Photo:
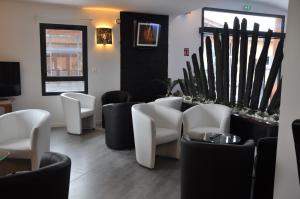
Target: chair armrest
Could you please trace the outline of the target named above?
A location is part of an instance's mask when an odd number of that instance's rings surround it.
[[[155,139],[156,133],[156,131],[154,121],[151,117],[147,115],[136,109],[135,110],[135,106],[133,106],[131,110],[132,110],[132,120],[133,124],[134,138],[136,143],[143,143],[148,146],[144,146],[146,147],[151,147]]]
[[[223,131],[225,135],[230,134],[230,125],[231,115],[230,113],[226,113],[226,114],[222,120],[221,119],[220,127],[222,133]]]

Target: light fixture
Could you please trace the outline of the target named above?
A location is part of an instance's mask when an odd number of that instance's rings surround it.
[[[101,44],[105,45],[108,44],[112,44],[112,29],[110,28],[96,28],[97,34],[97,44]]]

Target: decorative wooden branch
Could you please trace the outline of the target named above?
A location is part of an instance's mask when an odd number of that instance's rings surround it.
[[[191,87],[193,85],[190,85],[190,82],[187,71],[184,67],[183,69],[184,78],[184,82],[186,89],[188,95],[192,96]]]
[[[282,63],[283,57],[283,51],[284,41],[282,40],[281,39],[277,47],[272,65],[264,91],[263,96],[261,100],[259,110],[263,112],[264,111],[266,110],[271,93],[276,79],[278,73]]]
[[[263,80],[265,73],[266,64],[268,56],[268,51],[272,34],[273,32],[274,31],[270,30],[269,29],[267,37],[265,39],[263,48],[255,70],[255,76],[253,84],[253,88],[251,96],[250,108],[253,110],[257,110],[258,108],[260,94],[263,81]]]
[[[246,76],[247,58],[248,44],[247,27],[247,20],[245,19],[242,20],[241,31],[241,40],[240,55],[240,59],[239,78],[238,97],[238,101],[237,105],[240,107],[242,107],[243,100],[245,89],[245,80]]]
[[[187,89],[182,79],[178,79],[178,82],[180,86],[182,93],[186,96],[190,95],[189,94],[187,91]]]
[[[216,61],[216,82],[217,98],[216,102],[218,103],[222,103],[223,101],[223,72],[222,55],[222,51],[220,39],[219,34],[220,33],[216,32],[214,34],[214,42]]]
[[[209,99],[222,104],[234,106],[241,108],[247,107],[254,110],[250,112],[256,112],[259,104],[259,111],[263,112],[267,110],[268,114],[278,113],[280,104],[281,81],[268,107],[268,104],[272,90],[282,63],[283,57],[283,53],[284,33],[274,33],[270,29],[267,33],[259,31],[259,24],[255,23],[252,31],[247,31],[247,20],[243,19],[240,27],[239,19],[235,17],[233,29],[228,29],[228,25],[226,22],[223,29],[215,28],[209,30],[214,30],[213,34],[215,53],[215,67],[214,62],[211,37],[207,36],[205,42],[206,46],[207,68],[207,76],[204,68],[203,51],[203,47],[199,46],[199,62],[195,53],[192,55],[193,71],[192,70],[190,62],[187,62],[187,69],[183,68],[184,80],[178,80],[181,88],[184,94],[194,97],[199,97],[201,101]],[[278,45],[272,65],[261,100],[260,101],[261,90],[266,69],[266,65],[271,38],[279,36],[281,39]],[[256,65],[256,56],[257,52],[258,38],[263,36],[265,38],[263,48]],[[229,36],[232,35],[233,44],[232,45],[232,62],[229,67]],[[252,37],[249,59],[248,59],[248,36]],[[237,70],[239,63],[239,72],[238,93],[236,88],[237,82]],[[236,96],[239,97],[236,103]],[[247,64],[247,59],[250,62]]]
[[[215,88],[215,79],[213,63],[212,51],[212,47],[211,40],[209,36],[207,36],[206,39],[206,45],[207,63],[208,80],[209,88],[209,99],[214,100],[216,99]]]
[[[246,89],[244,97],[244,103],[243,101],[244,107],[249,107],[250,97],[252,89],[253,79],[253,75],[255,67],[257,46],[258,39],[259,25],[260,24],[254,23],[253,33],[252,38],[251,46],[249,58],[248,68],[247,77]]]
[[[201,77],[203,88],[203,93],[205,98],[208,98],[208,90],[207,79],[204,66],[203,52],[203,48],[201,45],[199,48],[200,67]]]
[[[189,61],[186,62],[186,63],[188,71],[189,81],[190,79],[191,90],[192,96],[196,96],[197,94],[201,95],[203,93],[199,93],[198,94],[197,89],[195,85],[195,80],[192,72],[191,65]]]
[[[234,20],[233,35],[233,39],[232,52],[232,56],[231,75],[231,86],[230,99],[230,103],[231,105],[235,105],[236,99],[236,87],[237,69],[238,60],[239,44],[239,40],[240,34],[239,32],[240,26],[239,20],[236,16]]]
[[[267,111],[269,114],[273,114],[277,112],[278,114],[280,105],[281,98],[282,82],[282,78],[279,83],[278,87],[274,95],[275,96],[273,96]]]
[[[223,58],[222,56],[223,66],[223,102],[226,106],[227,105],[229,104],[229,40],[228,25],[226,22],[224,25],[224,30],[222,34],[222,50]]]
[[[203,93],[203,84],[200,72],[198,61],[197,59],[197,55],[194,53],[192,56],[192,61],[194,69],[195,77],[195,81],[197,85],[197,89],[199,93]]]

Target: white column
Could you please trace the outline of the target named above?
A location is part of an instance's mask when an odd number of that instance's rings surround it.
[[[298,175],[294,144],[291,126],[292,122],[297,118],[300,118],[300,37],[300,0],[290,0],[287,24],[287,36],[285,46],[285,56],[283,64],[283,86],[281,102],[279,128],[279,135],[276,166],[276,172],[274,190],[274,199],[300,199],[300,188],[298,180]]]

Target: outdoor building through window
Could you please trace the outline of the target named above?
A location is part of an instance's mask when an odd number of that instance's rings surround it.
[[[284,31],[285,17],[280,15],[266,14],[246,12],[239,11],[227,10],[212,8],[203,8],[203,12],[202,27],[208,27],[223,28],[226,21],[229,29],[233,29],[233,26],[235,17],[239,17],[238,18],[241,24],[244,17],[247,21],[247,30],[252,31],[255,23],[259,23],[259,31],[267,32],[270,28],[273,32],[278,33],[283,33]],[[269,48],[268,55],[268,59],[265,72],[264,79],[264,83],[262,89],[263,90],[267,80],[273,61],[278,43],[280,39],[272,38]],[[263,37],[258,39],[256,58],[256,62],[257,62],[261,53],[263,47],[264,41]],[[232,45],[232,37],[230,37],[229,46],[230,48],[229,53],[229,63],[231,66],[232,56],[232,51],[231,53]],[[249,57],[252,39],[250,35],[248,38],[248,57]],[[205,33],[203,37],[210,36],[213,43],[213,35],[209,33]],[[273,95],[278,85],[276,83],[273,88],[272,95]],[[238,82],[239,75],[237,77],[237,88],[239,80]],[[206,61],[206,53],[204,53],[205,58]],[[239,65],[238,67],[238,74],[239,74]],[[204,52],[207,50],[204,48]],[[229,75],[231,72],[229,70]]]
[[[86,26],[63,25],[51,24],[40,24],[41,53],[42,87],[43,95],[57,95],[63,92],[87,92],[87,30]]]

